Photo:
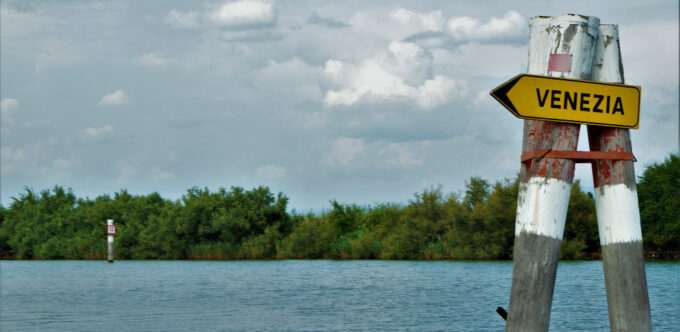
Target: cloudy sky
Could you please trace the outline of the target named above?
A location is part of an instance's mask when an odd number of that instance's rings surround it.
[[[272,1],[248,0],[234,1],[3,1],[1,7],[1,203],[6,207],[27,186],[40,191],[58,184],[73,189],[77,196],[92,197],[125,189],[138,195],[155,191],[176,200],[190,187],[267,186],[290,197],[290,207],[302,212],[327,208],[331,199],[350,203],[407,202],[417,191],[441,184],[445,191],[460,191],[469,177],[480,176],[493,181],[515,176],[519,169],[522,123],[489,96],[489,90],[526,69],[529,16],[577,13],[600,17],[602,23],[619,23],[626,82],[642,86],[641,128],[632,133],[638,175],[647,163],[660,160],[678,148],[678,1],[626,1]],[[586,187],[593,187],[588,166],[578,165],[576,175]]]

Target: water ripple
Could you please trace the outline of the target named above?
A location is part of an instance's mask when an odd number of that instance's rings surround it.
[[[93,261],[0,261],[0,331],[43,331],[138,330],[193,331],[217,330],[230,331],[375,331],[501,331],[505,322],[494,312],[497,306],[507,307],[512,274],[512,262],[396,262],[374,261],[118,261],[113,264]],[[551,316],[551,331],[609,330],[601,261],[587,262],[560,262]],[[680,263],[647,263],[647,275],[655,331],[671,330],[680,325],[676,314],[680,311]]]

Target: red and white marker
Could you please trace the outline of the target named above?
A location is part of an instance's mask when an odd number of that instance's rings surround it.
[[[116,226],[114,225],[107,225],[107,235],[116,235]]]
[[[114,246],[113,247],[114,241],[114,236],[112,236],[116,234],[116,227],[114,224],[114,220],[112,219],[108,219],[107,222],[107,235],[108,257],[108,262],[111,263],[113,262],[114,258],[113,252]]]

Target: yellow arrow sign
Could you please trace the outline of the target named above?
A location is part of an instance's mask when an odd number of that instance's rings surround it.
[[[513,114],[519,118],[595,125],[637,129],[639,125],[639,110],[641,87],[625,85],[524,74],[520,74],[492,91],[491,95]]]

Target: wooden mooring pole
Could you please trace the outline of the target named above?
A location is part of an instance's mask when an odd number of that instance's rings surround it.
[[[599,234],[601,247],[611,331],[651,331],[651,318],[645,271],[640,218],[633,160],[594,160],[592,164]],[[624,75],[619,43],[618,25],[602,24],[600,29],[591,76],[591,80],[612,83],[624,83]],[[633,152],[628,129],[595,126],[588,126],[590,151],[624,152]]]
[[[521,168],[515,234],[513,277],[506,331],[548,331],[550,313],[560,248],[575,166],[572,159],[536,158],[522,163]],[[530,22],[528,73],[576,79],[589,79],[598,32],[599,18],[579,15],[566,15],[554,17],[533,17]],[[538,150],[557,150],[576,151],[580,125],[545,121],[525,120],[522,150],[523,154]]]

